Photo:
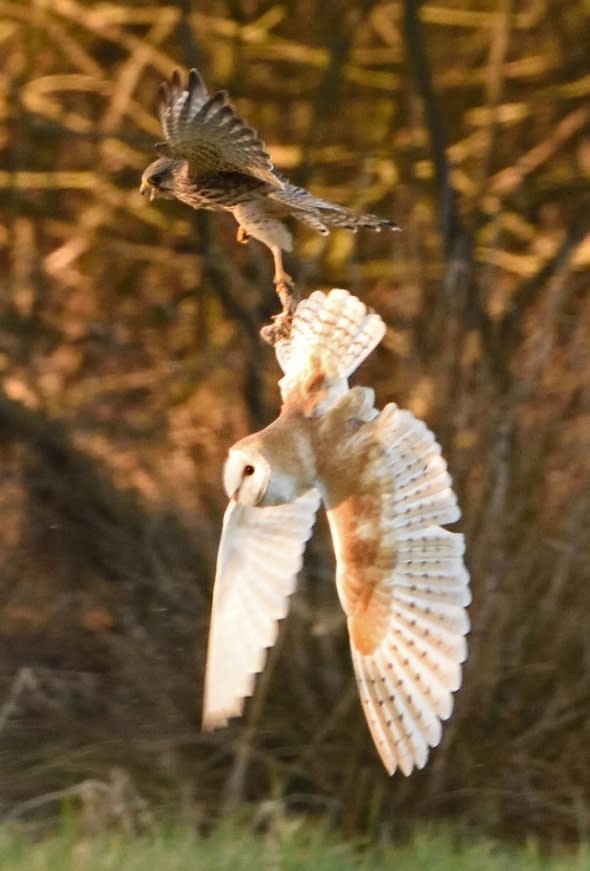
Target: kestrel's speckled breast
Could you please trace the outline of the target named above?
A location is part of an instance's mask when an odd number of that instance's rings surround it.
[[[177,179],[177,194],[178,198],[195,208],[226,210],[265,196],[268,191],[272,189],[270,185],[257,179],[234,172],[223,172],[195,178],[189,175]]]

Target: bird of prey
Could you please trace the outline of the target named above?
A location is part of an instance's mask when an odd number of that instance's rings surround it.
[[[462,535],[442,527],[459,519],[460,512],[439,444],[424,423],[392,403],[377,411],[372,388],[348,387],[347,378],[377,345],[384,334],[383,320],[347,291],[335,289],[326,294],[317,291],[297,306],[289,338],[280,340],[275,348],[284,375],[279,383],[283,402],[279,417],[265,429],[239,441],[230,449],[223,476],[228,499],[218,553],[205,680],[203,728],[218,728],[240,714],[277,634],[277,621],[284,617],[320,503],[326,510],[336,558],[336,587],[347,621],[353,665],[361,701],[375,745],[389,774],[398,768],[405,774],[424,766],[429,750],[441,739],[441,721],[451,716],[453,692],[460,686],[468,621],[465,607],[470,601]]]
[[[290,215],[326,235],[332,226],[356,230],[362,226],[379,231],[383,228],[399,229],[394,223],[371,214],[361,214],[340,205],[316,197],[291,183],[275,169],[264,144],[253,129],[248,126],[229,104],[228,94],[222,90],[210,98],[200,73],[191,68],[186,89],[180,70],[175,70],[169,82],[161,83],[159,95],[159,114],[166,141],[156,146],[160,155],[143,173],[140,190],[152,199],[159,197],[176,198],[195,208],[230,211],[238,223],[238,241],[247,241],[250,236],[260,241],[271,250],[274,260],[274,283],[284,303],[293,282],[283,267],[282,251],[292,249],[292,236],[283,219]]]

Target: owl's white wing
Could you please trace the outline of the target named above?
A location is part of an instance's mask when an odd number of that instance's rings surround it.
[[[267,650],[276,640],[279,620],[287,615],[289,596],[293,593],[298,572],[301,568],[305,545],[311,534],[320,497],[316,490],[310,490],[290,504],[265,507],[251,507],[231,501],[226,509],[218,554],[211,620],[205,681],[203,729],[213,729],[225,725],[230,717],[238,716],[242,713],[244,699],[252,694],[256,674],[263,670]]]
[[[461,685],[461,663],[466,657],[465,635],[469,626],[465,606],[469,603],[468,574],[463,563],[464,537],[439,525],[458,520],[460,513],[445,463],[433,434],[409,412],[390,404],[358,433],[356,448],[341,459],[345,470],[338,481],[325,481],[328,514],[337,560],[337,587],[347,617],[352,657],[362,703],[375,744],[390,775],[399,767],[405,775],[425,765],[429,748],[440,743],[441,721],[451,716],[453,692]]]

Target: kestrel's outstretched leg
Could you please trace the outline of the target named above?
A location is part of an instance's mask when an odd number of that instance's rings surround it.
[[[282,305],[282,312],[273,318],[272,323],[262,328],[260,334],[264,341],[273,346],[281,339],[289,338],[293,316],[299,300],[299,296],[292,278],[285,271],[282,258],[282,249],[277,246],[271,246],[275,268],[274,279],[275,288]]]
[[[278,245],[272,245],[266,240],[264,240],[272,252],[274,263],[274,274],[273,281],[278,295],[283,305],[284,311],[288,306],[290,310],[294,311],[298,298],[294,299],[295,286],[293,280],[289,274],[285,271],[282,258],[282,248]],[[251,238],[251,234],[243,225],[239,224],[236,236],[238,242],[242,244],[247,244]]]
[[[271,249],[273,256],[275,270],[273,279],[276,291],[280,299],[283,306],[283,312],[288,310],[290,314],[293,314],[297,301],[295,286],[293,280],[289,274],[285,271],[282,256],[282,250],[277,246],[272,246]]]
[[[238,241],[245,242],[250,238],[256,239],[264,244],[272,253],[274,265],[274,285],[282,305],[282,312],[269,328],[264,328],[263,338],[271,344],[280,338],[285,338],[289,332],[291,319],[299,300],[293,280],[286,271],[283,264],[283,251],[292,249],[292,237],[288,227],[275,215],[276,205],[271,208],[263,199],[256,199],[250,202],[242,202],[231,209],[238,224],[237,237]]]

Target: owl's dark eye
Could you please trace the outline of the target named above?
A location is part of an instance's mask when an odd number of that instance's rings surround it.
[[[245,466],[243,472],[245,477],[246,476],[252,476],[255,472],[255,467],[249,464]]]

